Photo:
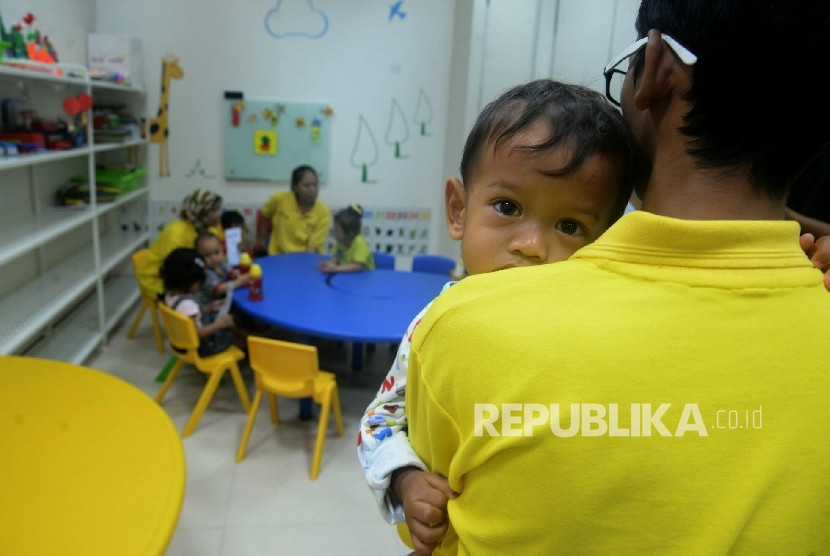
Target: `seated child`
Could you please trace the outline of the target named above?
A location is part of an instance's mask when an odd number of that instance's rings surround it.
[[[205,280],[196,295],[197,300],[201,306],[215,311],[219,309],[228,291],[237,288],[247,286],[250,282],[249,274],[240,274],[238,269],[231,268],[226,260],[220,239],[212,233],[202,231],[198,236],[195,243],[195,249],[204,262],[205,266]]]
[[[200,340],[199,354],[205,356],[221,352],[233,343],[233,336],[230,330],[234,325],[233,315],[227,314],[206,320],[204,311],[194,296],[205,280],[205,264],[194,249],[177,248],[166,257],[161,268],[161,274],[165,288],[164,303],[168,306],[194,320]]]
[[[363,209],[360,205],[352,205],[335,213],[332,233],[336,241],[333,254],[330,260],[320,262],[318,266],[321,271],[326,273],[349,272],[361,271],[366,269],[375,270],[374,258],[371,249],[361,233]]]
[[[628,130],[620,113],[597,92],[578,86],[540,79],[509,90],[482,111],[468,137],[461,161],[461,179],[448,178],[445,188],[446,219],[450,237],[461,242],[464,265],[469,275],[565,260],[577,250],[595,240],[622,215],[632,189],[628,179],[633,151]],[[407,369],[412,335],[429,305],[409,325],[391,370],[361,420],[357,451],[367,480],[380,505],[381,512],[390,523],[407,523],[413,548],[426,553],[436,546],[448,529],[447,502],[456,496],[444,477],[430,472],[408,442],[405,400]],[[406,531],[399,528],[402,538],[406,541]]]

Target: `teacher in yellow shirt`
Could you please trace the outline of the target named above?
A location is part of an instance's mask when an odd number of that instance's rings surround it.
[[[292,252],[306,252],[317,253],[321,252],[328,235],[331,218],[329,208],[317,199],[319,188],[318,174],[312,166],[303,165],[292,170],[291,191],[282,192],[272,195],[263,206],[261,213],[263,218],[257,223],[257,238],[256,247],[265,249],[268,232],[268,224],[271,224],[270,238],[267,243],[267,251],[269,255]]]

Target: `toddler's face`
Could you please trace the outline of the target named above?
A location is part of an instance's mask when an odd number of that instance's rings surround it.
[[[224,254],[221,243],[217,238],[209,238],[199,242],[198,248],[198,252],[204,261],[206,266],[210,268],[218,267],[224,259]]]
[[[462,257],[468,272],[474,274],[518,266],[525,266],[562,261],[568,258],[578,249],[594,241],[610,224],[613,208],[618,195],[618,164],[607,156],[591,155],[577,171],[565,176],[553,176],[550,172],[561,168],[567,161],[570,153],[561,148],[540,152],[517,150],[516,146],[539,144],[548,136],[548,124],[539,122],[500,146],[494,153],[490,144],[482,153],[480,163],[465,191],[459,180],[447,182],[448,224],[452,238],[462,240]],[[455,226],[450,215],[454,202],[462,206]]]

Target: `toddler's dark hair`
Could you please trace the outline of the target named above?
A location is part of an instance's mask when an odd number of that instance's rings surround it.
[[[166,291],[176,291],[181,292],[189,290],[193,284],[197,283],[201,285],[205,279],[204,263],[194,248],[176,248],[165,259],[162,265],[160,272]]]
[[[622,114],[599,93],[582,86],[562,83],[547,79],[540,79],[517,86],[507,91],[483,109],[468,136],[463,152],[460,171],[464,188],[468,187],[478,168],[483,153],[488,149],[494,152],[505,142],[519,134],[538,121],[547,122],[550,127],[549,137],[539,144],[517,147],[528,151],[545,152],[554,149],[567,149],[570,153],[570,160],[551,175],[568,175],[580,169],[589,156],[597,154],[615,158],[618,162],[619,186],[614,212],[614,219],[622,215],[632,191],[631,172],[633,157],[633,142]]]
[[[346,208],[342,209],[336,213],[334,220],[338,224],[345,233],[357,236],[361,231],[363,210],[361,206],[356,204],[353,204]]]
[[[236,227],[245,227],[245,221],[243,215],[239,212],[235,210],[227,210],[222,213],[220,220],[221,225],[223,229],[226,229]]]

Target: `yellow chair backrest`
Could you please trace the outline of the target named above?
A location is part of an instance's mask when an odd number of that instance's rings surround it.
[[[142,297],[152,302],[156,302],[156,297],[152,293],[148,292],[143,288],[141,287],[141,283],[139,279],[139,274],[140,270],[150,251],[148,247],[135,252],[131,258],[135,277],[139,283],[139,289]]]
[[[177,349],[185,351],[185,358],[195,362],[199,359],[198,350],[200,342],[195,323],[193,319],[159,302],[162,319],[170,344]]]
[[[269,391],[276,392],[287,397],[312,397],[314,393],[314,382],[319,373],[319,361],[316,347],[289,342],[249,336],[248,341],[248,354],[250,367],[256,372],[257,380],[262,380],[267,383]]]

